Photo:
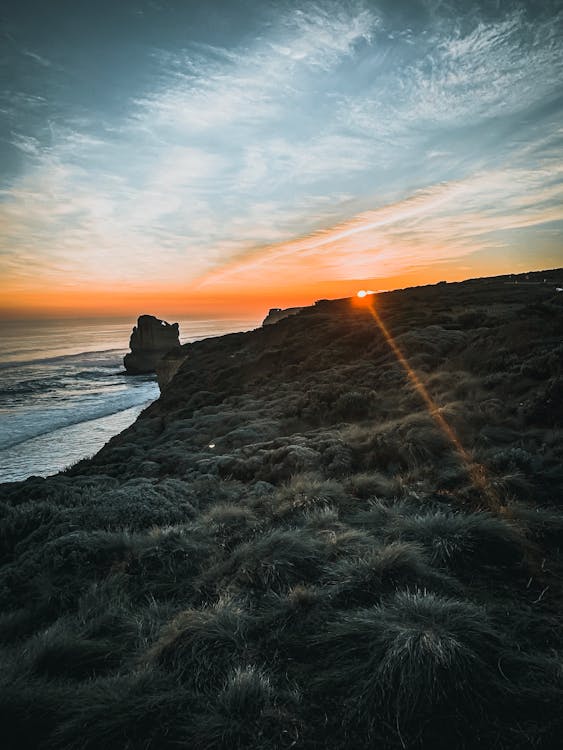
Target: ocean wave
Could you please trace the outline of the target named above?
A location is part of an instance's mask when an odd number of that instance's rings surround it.
[[[88,395],[54,402],[50,399],[49,405],[42,407],[36,404],[28,407],[24,405],[17,410],[4,410],[2,431],[0,435],[0,449],[16,446],[32,438],[47,434],[64,427],[105,417],[152,401],[158,398],[159,392],[156,381],[144,381],[146,382],[114,394],[94,392]]]
[[[37,436],[17,445],[8,448],[0,449],[0,482],[10,482],[23,480],[30,476],[45,476],[53,474],[66,468],[82,458],[94,455],[114,436],[131,425],[147,404],[144,403],[107,416],[60,428],[51,433]]]
[[[92,362],[98,362],[101,355],[116,355],[116,363],[121,365],[123,357],[128,350],[127,348],[122,348],[118,349],[112,349],[96,351],[91,351],[47,357],[40,357],[24,360],[12,360],[0,362],[0,370],[6,370],[30,366],[41,365],[62,364],[70,362],[73,360],[79,360],[84,364],[90,358]]]
[[[152,375],[130,377],[123,371],[117,370],[114,364],[100,365],[95,368],[75,370],[71,367],[61,367],[54,370],[31,372],[27,369],[13,370],[9,373],[4,373],[3,381],[0,387],[0,401],[28,396],[39,396],[49,392],[55,396],[59,391],[76,390],[104,389],[117,387],[126,384],[133,387],[154,380]]]
[[[5,399],[18,398],[29,396],[34,396],[38,397],[49,394],[56,398],[60,391],[95,391],[115,388],[123,386],[123,380],[116,378],[111,380],[105,375],[96,379],[95,375],[89,373],[82,376],[78,374],[72,379],[53,378],[49,381],[41,379],[26,381],[18,381],[0,388],[0,403]]]

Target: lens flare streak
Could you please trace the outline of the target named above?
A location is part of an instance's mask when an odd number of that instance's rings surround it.
[[[430,415],[442,432],[447,438],[460,458],[473,484],[487,501],[488,508],[496,512],[502,512],[503,505],[487,477],[485,466],[475,462],[473,457],[462,444],[455,431],[442,414],[440,408],[433,399],[417,374],[410,365],[407,359],[391,334],[371,300],[364,307],[370,313],[396,358],[406,373],[410,381],[423,400]],[[366,294],[362,295],[358,294],[360,298],[365,298]]]

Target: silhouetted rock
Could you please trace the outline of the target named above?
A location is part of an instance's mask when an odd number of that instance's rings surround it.
[[[304,307],[294,307],[285,309],[279,308],[271,308],[268,314],[264,320],[262,324],[263,326],[267,325],[271,325],[276,323],[284,318],[292,316],[300,312]]]
[[[172,349],[180,346],[179,335],[179,327],[178,323],[171,324],[150,315],[143,315],[138,318],[137,325],[133,329],[130,341],[131,352],[124,356],[124,365],[128,374],[141,374],[155,372],[157,363]]]

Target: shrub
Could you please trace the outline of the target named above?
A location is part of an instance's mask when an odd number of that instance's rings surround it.
[[[314,474],[301,474],[294,477],[285,485],[276,492],[272,499],[274,515],[282,518],[294,516],[296,512],[319,510],[339,503],[345,494],[341,485],[334,480],[324,481]]]
[[[332,610],[333,600],[330,590],[326,587],[298,584],[283,594],[268,594],[263,597],[258,611],[259,617],[258,632],[261,637],[261,645],[264,661],[282,671],[295,664],[302,668],[312,660],[312,655],[309,643],[309,639],[322,630]]]
[[[0,523],[0,563],[4,564],[12,560],[14,556],[18,554],[18,547],[29,540],[29,536],[34,536],[33,544],[39,544],[45,541],[48,537],[53,525],[62,523],[64,514],[51,504],[44,502],[21,505],[15,508],[5,506]]]
[[[33,605],[21,607],[11,611],[4,612],[0,614],[0,643],[7,643],[20,640],[28,637],[40,628],[55,620],[59,615],[59,602],[51,601],[47,599]]]
[[[128,575],[128,585],[135,598],[146,599],[150,597],[160,600],[170,598],[181,600],[193,594],[195,590],[195,578],[213,557],[217,549],[212,540],[197,532],[197,527],[175,526],[176,527],[154,529],[150,534],[138,538],[123,566],[123,571]]]
[[[116,668],[120,663],[123,650],[121,646],[108,640],[79,638],[70,634],[58,634],[54,637],[44,635],[32,646],[35,652],[32,665],[32,672],[51,678],[63,678],[80,680],[106,673]]]
[[[370,417],[371,406],[371,402],[375,397],[375,393],[368,393],[351,390],[340,395],[335,404],[334,409],[337,417],[344,420],[349,420],[366,419]]]
[[[356,473],[347,480],[347,485],[352,493],[360,499],[383,498],[395,497],[400,491],[400,484],[395,480],[383,474],[374,472],[370,473]]]
[[[49,739],[71,709],[74,699],[73,690],[63,685],[56,685],[31,676],[27,673],[15,673],[3,664],[3,673],[0,679],[0,719],[2,726],[2,747],[6,750],[35,750],[49,746]]]
[[[199,524],[210,533],[221,548],[229,551],[255,533],[258,526],[258,520],[250,508],[232,503],[220,503],[209,508],[200,518]]]

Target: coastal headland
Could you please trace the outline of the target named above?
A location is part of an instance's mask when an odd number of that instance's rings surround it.
[[[0,677],[4,748],[172,750],[183,746],[207,749],[490,748],[513,750],[557,748],[563,730],[561,645],[563,514],[563,292],[563,269],[406,289],[351,299],[323,300],[263,328],[190,343],[179,351],[160,398],[93,457],[56,476],[0,485],[0,638],[3,667]]]

